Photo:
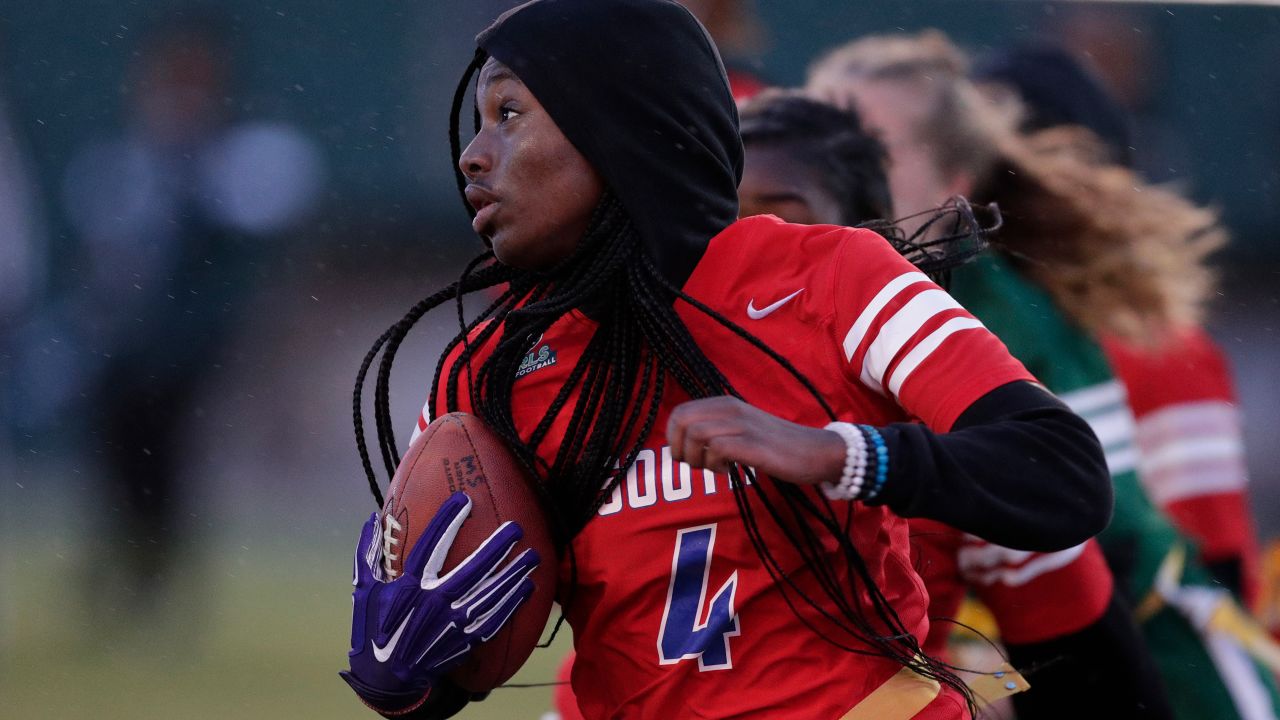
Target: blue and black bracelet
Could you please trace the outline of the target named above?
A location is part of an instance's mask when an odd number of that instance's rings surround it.
[[[868,450],[867,474],[868,480],[864,485],[858,499],[864,501],[868,501],[877,497],[883,488],[887,479],[888,467],[888,449],[883,437],[875,427],[867,425],[857,425],[858,429],[863,433],[866,439]]]

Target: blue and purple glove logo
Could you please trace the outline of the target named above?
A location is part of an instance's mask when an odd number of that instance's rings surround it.
[[[474,646],[495,636],[535,588],[529,576],[541,560],[534,549],[525,550],[509,562],[505,562],[523,532],[514,522],[505,522],[471,554],[443,576],[440,572],[456,535],[471,511],[471,500],[459,491],[444,503],[411,550],[401,576],[389,582],[383,580],[378,513],[374,513],[364,525],[355,558],[350,670],[340,674],[369,706],[384,712],[408,712],[422,703],[434,682],[460,664]]]

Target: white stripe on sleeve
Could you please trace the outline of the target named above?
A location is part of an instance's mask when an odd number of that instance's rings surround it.
[[[1138,439],[1143,448],[1154,448],[1195,438],[1223,436],[1240,436],[1240,413],[1233,404],[1220,400],[1206,400],[1185,403],[1164,407],[1148,413],[1140,418],[1138,424]]]
[[[1140,466],[1142,482],[1153,499],[1161,505],[1198,496],[1222,493],[1240,492],[1246,487],[1248,480],[1241,437],[1239,411],[1232,403],[1218,399],[1180,403],[1153,411],[1139,419],[1137,427],[1137,441],[1142,453]]]
[[[1109,471],[1113,476],[1136,469],[1139,461],[1139,452],[1135,444],[1136,424],[1132,412],[1127,404],[1127,394],[1123,385],[1117,380],[1112,380],[1059,395],[1060,399],[1087,422],[1103,446]]]
[[[1083,552],[1085,546],[1082,544],[1065,550],[1041,555],[1033,560],[1018,568],[998,567],[970,579],[971,581],[985,585],[992,585],[998,582],[1011,587],[1021,586],[1042,575],[1067,566],[1076,560]]]
[[[893,279],[882,288],[860,314],[843,341],[843,347],[846,360],[850,362],[877,317],[887,304],[906,287],[919,282],[929,282],[929,278],[921,272],[908,272]]]
[[[1034,553],[1030,551],[1016,550],[984,541],[979,541],[972,544],[967,544],[960,548],[957,554],[957,562],[960,570],[966,573],[975,569],[982,570],[1001,565],[1015,566],[1022,563],[1031,557]],[[975,536],[965,536],[971,539]]]
[[[1156,449],[1149,449],[1149,453],[1144,456],[1141,463],[1142,472],[1154,472],[1199,461],[1229,460],[1243,457],[1243,448],[1240,439],[1234,436],[1219,436],[1203,438],[1187,439],[1180,442],[1166,444]]]
[[[893,395],[897,397],[902,386],[916,368],[936,350],[946,338],[960,331],[985,327],[977,319],[969,317],[956,317],[947,321],[920,342],[904,357],[895,370],[888,383],[888,388]]]
[[[1104,448],[1113,448],[1133,444],[1135,440],[1135,423],[1131,412],[1127,406],[1115,406],[1104,413],[1090,414],[1080,413],[1096,435]]]
[[[1061,551],[1049,553],[1036,553],[1014,550],[990,544],[962,548],[958,554],[957,559],[961,575],[971,583],[986,586],[1001,584],[1012,587],[1021,586],[1042,575],[1069,565],[1082,555],[1085,547],[1084,543]]]
[[[1235,463],[1208,463],[1188,468],[1172,468],[1168,471],[1141,475],[1141,480],[1153,501],[1162,506],[1175,502],[1208,495],[1238,493],[1247,487],[1248,479],[1243,467]]]
[[[1229,435],[1169,443],[1148,454],[1144,453],[1140,466],[1142,482],[1153,499],[1161,505],[1194,497],[1222,493],[1242,492],[1248,484],[1248,475],[1243,456],[1243,448],[1237,435]]]
[[[1114,476],[1137,469],[1139,461],[1139,452],[1137,447],[1131,443],[1117,448],[1104,448],[1105,457],[1109,472]]]
[[[861,377],[864,384],[879,391],[884,383],[884,376],[890,363],[908,342],[930,319],[943,312],[962,308],[951,296],[941,289],[930,289],[919,293],[906,303],[887,321],[883,324],[875,338],[869,346],[863,361]]]
[[[1058,395],[1060,399],[1079,415],[1087,415],[1110,406],[1127,402],[1127,394],[1123,385],[1117,379]]]

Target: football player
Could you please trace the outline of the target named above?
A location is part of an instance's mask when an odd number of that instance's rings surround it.
[[[1099,538],[1122,593],[1129,599],[1162,674],[1178,718],[1275,718],[1277,699],[1269,673],[1253,661],[1238,629],[1243,621],[1228,595],[1188,551],[1188,543],[1150,501],[1139,481],[1133,417],[1124,390],[1092,336],[1103,331],[1141,341],[1163,326],[1175,301],[1162,277],[1146,271],[1143,263],[1165,251],[1185,251],[1203,236],[1207,214],[1169,191],[1148,185],[1122,167],[1080,158],[1088,139],[1053,131],[1025,137],[1015,132],[1016,113],[983,97],[967,77],[967,59],[941,33],[931,31],[915,36],[879,36],[860,39],[830,53],[811,68],[807,86],[812,93],[844,107],[857,107],[868,126],[881,133],[890,155],[889,183],[900,212],[913,212],[957,193],[1001,205],[1005,220],[993,254],[955,272],[951,289],[1046,385],[1091,423],[1103,444],[1115,487],[1117,508],[1112,522]]]
[[[1199,323],[1215,283],[1205,264],[1206,256],[1226,238],[1209,217],[1201,240],[1161,252],[1164,260],[1147,269],[1175,288],[1179,303],[1170,310],[1171,318],[1154,343],[1136,343],[1122,334],[1103,332],[1100,337],[1102,347],[1127,392],[1135,417],[1141,481],[1151,498],[1196,545],[1196,553],[1215,579],[1236,593],[1248,607],[1253,607],[1258,596],[1260,549],[1248,496],[1241,422],[1234,385],[1225,354]],[[1106,161],[1127,165],[1131,162],[1129,119],[1103,83],[1066,50],[1050,45],[1024,45],[988,54],[973,70],[979,87],[999,101],[1003,93],[1013,92],[1025,109],[1019,127],[1023,133],[1071,125],[1089,128],[1105,145]],[[1138,251],[1148,252],[1139,239]]]
[[[458,156],[459,181],[486,249],[455,284],[423,300],[374,345],[385,350],[376,387],[379,445],[389,471],[397,463],[387,384],[396,348],[422,313],[467,293],[504,283],[506,290],[460,330],[439,364],[421,421],[459,409],[478,415],[503,437],[540,483],[560,548],[558,596],[580,652],[571,680],[585,717],[964,718],[972,699],[961,680],[919,648],[928,631],[927,598],[911,562],[906,517],[929,517],[1012,547],[1051,552],[1076,546],[1106,526],[1112,495],[1100,446],[1086,423],[1039,385],[988,330],[873,231],[737,217],[742,151],[735,106],[713,42],[687,10],[670,0],[536,0],[509,11],[477,37],[478,50],[455,96],[454,149],[466,90],[476,72],[478,133]],[[447,681],[447,673],[527,595],[528,555],[503,561],[513,534],[501,531],[461,573],[438,574],[434,559],[465,512],[450,504],[437,518],[435,552],[394,581],[376,576],[377,544],[368,525],[359,547],[348,682],[367,704],[387,717],[446,717],[472,698]]]

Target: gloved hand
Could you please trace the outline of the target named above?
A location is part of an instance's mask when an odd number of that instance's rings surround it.
[[[339,673],[369,707],[391,717],[411,712],[426,703],[433,684],[462,662],[472,648],[494,636],[535,589],[529,576],[541,560],[535,550],[529,548],[503,566],[504,561],[523,533],[516,523],[506,521],[469,556],[443,576],[439,574],[454,539],[470,512],[471,500],[459,491],[447,500],[413,546],[400,577],[387,583],[382,579],[380,534],[377,512],[363,526],[355,558],[350,670]]]

